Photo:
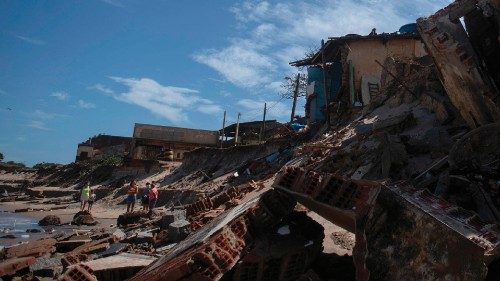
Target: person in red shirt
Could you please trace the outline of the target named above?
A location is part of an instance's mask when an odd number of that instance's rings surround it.
[[[152,212],[156,205],[158,197],[158,192],[157,185],[156,183],[152,183],[149,192],[149,212]]]

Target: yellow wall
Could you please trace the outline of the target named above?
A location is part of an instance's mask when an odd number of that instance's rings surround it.
[[[82,152],[87,152],[89,158],[93,158],[94,156],[94,149],[92,147],[88,146],[79,146],[77,150],[77,156],[80,156]]]
[[[377,60],[383,65],[387,57],[396,57],[417,58],[426,55],[423,43],[421,41],[413,39],[391,39],[385,43],[380,40],[373,40],[355,41],[347,43],[347,47],[349,51],[347,61],[352,61],[354,68],[354,75],[356,94],[361,95],[361,79],[362,75],[367,75],[376,77],[380,82],[382,70],[381,66],[374,61]]]

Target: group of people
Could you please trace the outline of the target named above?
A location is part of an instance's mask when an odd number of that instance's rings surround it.
[[[128,188],[127,193],[127,212],[133,212],[135,205],[136,201],[141,200],[142,210],[151,212],[156,207],[156,203],[158,199],[158,190],[155,182],[151,183],[147,182],[145,186],[140,191],[136,181],[132,180]]]
[[[151,212],[156,206],[158,198],[158,193],[157,184],[154,182],[150,184],[149,181],[140,191],[136,181],[132,180],[127,190],[127,212],[133,212],[135,205],[136,201],[141,200],[142,210]],[[96,199],[96,195],[94,191],[90,186],[90,181],[81,189],[80,199],[81,203],[81,211],[84,211],[86,208],[90,212],[94,203]]]
[[[81,211],[84,211],[86,207],[89,212],[92,210],[92,207],[96,199],[96,195],[94,191],[90,186],[90,182],[86,182],[88,183],[82,188],[80,196],[81,206]]]

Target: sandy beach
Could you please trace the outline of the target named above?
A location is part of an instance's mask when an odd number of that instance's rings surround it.
[[[20,242],[39,239],[40,238],[55,235],[59,233],[66,233],[96,229],[110,229],[116,227],[116,220],[121,213],[125,212],[125,206],[110,206],[104,203],[96,203],[93,207],[92,214],[99,224],[92,226],[81,226],[71,225],[72,218],[80,209],[80,203],[76,202],[65,205],[60,209],[61,205],[38,203],[32,203],[25,201],[15,201],[13,202],[4,202],[0,203],[0,232],[0,237],[13,234],[16,238],[0,238],[0,242],[0,246],[9,246]],[[48,215],[55,215],[61,218],[61,226],[47,227],[38,227],[38,221]],[[39,229],[43,231],[39,233],[26,233],[26,229]],[[14,210],[30,208],[36,211],[20,212]]]

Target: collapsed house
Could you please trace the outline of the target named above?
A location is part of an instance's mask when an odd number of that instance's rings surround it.
[[[325,109],[326,99],[330,103],[335,103],[341,100],[342,95],[346,96],[345,100],[348,106],[368,106],[371,100],[376,98],[380,91],[381,85],[385,85],[392,78],[382,71],[380,64],[386,65],[394,60],[403,61],[414,61],[420,59],[426,55],[424,47],[415,29],[404,29],[405,33],[378,34],[374,32],[366,36],[352,34],[340,37],[330,38],[322,47],[320,51],[308,58],[298,61],[292,62],[291,65],[299,67],[307,66],[308,82],[306,102],[306,116],[310,122],[325,121]],[[401,67],[408,70],[410,65],[405,65]],[[325,99],[325,87],[328,94]]]
[[[132,138],[128,137],[105,135],[106,134],[102,134],[89,138],[86,142],[79,143],[76,156],[76,161],[80,161],[90,159],[95,159],[109,155],[118,155],[123,156],[128,155],[130,147],[132,142]]]
[[[108,156],[114,155],[126,158],[128,163],[136,164],[146,161],[166,160],[167,161],[182,161],[185,153],[200,147],[214,147],[218,145],[219,141],[219,135],[217,131],[174,127],[144,124],[135,124],[132,137],[113,136],[102,134],[93,137],[84,142],[78,144],[76,157],[76,161],[81,161],[91,159],[99,159]]]
[[[326,135],[296,148],[294,159],[288,162],[273,181],[274,188],[291,196],[305,206],[357,235],[353,256],[357,280],[496,280],[500,261],[499,164],[500,127],[496,116],[498,93],[493,83],[497,75],[494,65],[488,67],[494,48],[485,56],[469,51],[486,63],[476,65],[455,45],[440,46],[440,52],[448,52],[464,59],[447,64],[442,63],[454,56],[439,57],[422,31],[426,25],[431,25],[430,34],[437,32],[431,21],[438,21],[439,28],[447,28],[439,23],[440,18],[453,21],[455,25],[460,25],[458,18],[473,12],[493,24],[499,15],[497,2],[479,1],[458,1],[429,19],[420,19],[418,23],[419,34],[415,33],[415,25],[403,29],[411,34],[373,34],[366,36],[349,36],[331,39],[318,54],[294,65],[314,65],[309,68],[308,115],[310,121],[323,121],[331,108],[329,119],[345,121]],[[224,277],[235,280],[267,280],[265,273],[273,262],[260,267],[257,262],[242,276],[237,274],[247,257],[242,255],[237,238],[229,239],[222,251],[208,245],[216,235],[174,249],[179,250],[139,273],[133,280],[170,280],[191,279],[218,280]],[[453,97],[460,89],[455,84],[463,70],[462,84],[475,83],[475,97],[467,100],[467,96]],[[491,45],[498,45],[498,25],[494,25],[495,42]],[[441,33],[439,41],[449,40],[453,35]],[[476,30],[469,27],[468,33],[473,42]],[[279,274],[273,280],[292,280],[298,277],[288,279]],[[467,110],[472,105],[487,111]],[[196,250],[205,253],[199,259]],[[227,221],[229,227],[238,220]],[[468,81],[467,75],[477,75]],[[470,131],[480,125],[484,127]]]
[[[252,145],[259,144],[273,136],[276,130],[283,126],[275,120],[267,120],[265,121],[257,121],[237,123],[229,125],[220,130],[219,133],[224,137],[226,146],[236,145]]]
[[[183,159],[184,153],[200,147],[215,147],[218,143],[219,135],[217,131],[203,130],[154,125],[140,124],[135,124],[134,128],[132,145],[130,157],[133,159],[166,159],[171,155],[171,160],[179,161]]]

